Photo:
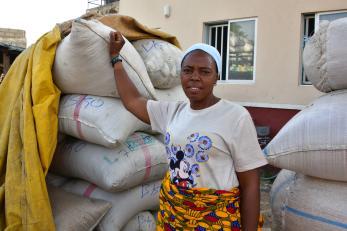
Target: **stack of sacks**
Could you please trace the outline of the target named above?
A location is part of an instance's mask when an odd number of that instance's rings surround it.
[[[277,167],[294,171],[290,174],[283,170],[275,181],[272,190],[272,198],[273,220],[275,230],[345,230],[347,226],[347,203],[347,146],[347,68],[345,64],[347,57],[347,17],[335,21],[322,23],[319,29],[306,45],[303,56],[304,68],[308,77],[315,87],[326,94],[317,99],[291,119],[281,130],[267,146],[264,151],[270,164]]]
[[[108,47],[109,33],[112,29],[97,21],[87,21],[80,19],[72,23],[71,33],[61,41],[57,49],[53,71],[55,82],[64,94],[61,98],[59,112],[59,132],[67,135],[59,141],[47,179],[47,183],[61,188],[68,192],[82,196],[110,202],[112,207],[99,223],[97,230],[143,230],[150,231],[155,230],[155,217],[150,211],[155,211],[159,209],[159,192],[162,180],[168,168],[165,146],[161,137],[158,138],[148,125],[139,120],[126,110],[119,98],[115,83],[113,69],[110,63]],[[167,42],[156,39],[145,39],[134,42],[135,47],[127,40],[120,53],[122,57],[125,70],[141,94],[150,99],[177,100],[186,100],[180,84],[179,74],[181,53],[179,49]],[[151,60],[155,55],[156,63]]]
[[[347,182],[332,181],[319,178],[312,177],[298,173],[289,170],[283,169],[278,175],[271,189],[270,194],[273,220],[272,221],[272,230],[320,231],[325,230],[347,230],[347,203],[346,196]]]

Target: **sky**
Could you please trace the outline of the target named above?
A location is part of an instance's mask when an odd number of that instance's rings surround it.
[[[0,28],[22,29],[26,31],[27,47],[36,42],[38,38],[47,32],[51,31],[57,23],[61,23],[80,16],[85,13],[88,7],[88,0],[0,0],[0,7],[1,11],[0,16]]]

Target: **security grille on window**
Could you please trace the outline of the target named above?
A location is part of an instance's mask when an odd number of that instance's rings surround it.
[[[332,21],[340,18],[347,17],[347,11],[336,11],[332,12],[323,12],[312,14],[305,14],[303,15],[304,25],[303,37],[302,39],[303,43],[302,50],[304,49],[305,45],[308,40],[314,33],[314,32],[318,30],[320,22],[323,20]],[[310,82],[305,74],[302,65],[301,84],[302,85],[311,85],[311,82]]]
[[[216,25],[208,26],[208,43],[216,48],[220,51],[222,58],[222,62],[223,70],[222,75],[219,81],[237,83],[245,83],[254,82],[255,78],[255,62],[256,40],[256,19],[245,19],[243,20],[231,20],[227,22]]]

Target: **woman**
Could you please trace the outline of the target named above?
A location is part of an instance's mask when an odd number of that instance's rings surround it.
[[[123,68],[119,53],[124,44],[124,40],[120,32],[110,32],[110,55],[116,78],[117,89],[121,99],[126,108],[141,120],[151,125],[152,129],[164,134],[169,164],[169,171],[163,182],[160,194],[160,210],[158,214],[157,230],[242,230],[257,230],[259,223],[259,181],[258,168],[267,163],[261,152],[252,120],[247,110],[240,106],[219,98],[213,94],[213,89],[221,72],[221,58],[219,52],[214,48],[205,44],[196,44],[186,51],[181,61],[181,83],[189,102],[165,102],[149,100],[140,95]]]

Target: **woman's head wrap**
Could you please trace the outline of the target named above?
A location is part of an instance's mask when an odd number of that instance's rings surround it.
[[[209,54],[214,60],[216,64],[218,73],[220,76],[222,72],[222,61],[221,56],[218,50],[214,47],[207,44],[201,43],[197,43],[187,49],[184,53],[181,60],[181,65],[186,56],[191,52],[195,50],[201,50]]]

